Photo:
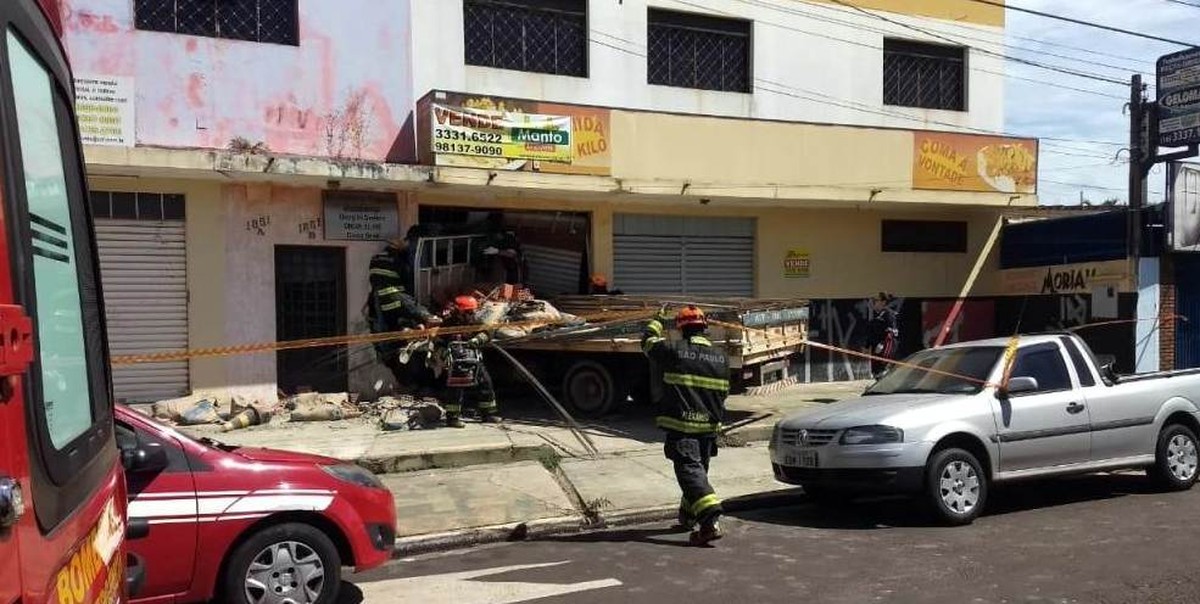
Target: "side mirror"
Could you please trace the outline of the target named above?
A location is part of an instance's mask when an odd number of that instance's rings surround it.
[[[1004,394],[1011,395],[1035,392],[1040,388],[1036,378],[1022,376],[1024,377],[1014,377],[1009,380],[1008,385]]]
[[[167,469],[169,462],[165,449],[159,445],[151,443],[145,443],[141,446],[121,449],[121,455],[122,465],[127,472],[134,473],[157,472]]]

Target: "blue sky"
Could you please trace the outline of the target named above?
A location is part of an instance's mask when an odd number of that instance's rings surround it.
[[[1043,204],[1079,203],[1081,193],[1095,204],[1110,198],[1126,199],[1127,153],[1119,152],[1128,138],[1128,117],[1122,112],[1129,95],[1128,85],[1121,86],[1026,65],[1010,61],[1007,66],[1006,131],[1021,135],[1092,141],[1088,143],[1042,140],[1039,195]],[[1153,99],[1154,63],[1159,56],[1183,49],[1178,46],[1072,24],[1009,10],[1007,25],[1008,54],[1018,57],[1127,83],[1134,72],[1142,73]],[[1200,0],[1011,0],[1008,4],[1200,44]],[[1163,166],[1150,173],[1150,203],[1161,202],[1164,185]],[[1091,91],[1080,92],[1066,87]]]

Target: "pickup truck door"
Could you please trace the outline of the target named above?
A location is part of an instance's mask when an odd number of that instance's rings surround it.
[[[1064,336],[1062,341],[1076,370],[1082,392],[1088,406],[1092,428],[1092,450],[1091,457],[1093,461],[1105,461],[1154,454],[1157,441],[1155,430],[1156,414],[1165,397],[1154,389],[1129,385],[1108,385],[1094,369],[1094,361],[1089,362],[1078,341]]]
[[[1090,420],[1087,406],[1073,382],[1061,349],[1057,343],[1050,342],[1019,349],[1011,377],[1032,377],[1038,381],[1038,391],[1009,395],[992,401],[997,429],[1000,471],[1007,472],[1051,467],[1089,461],[1091,445]]]

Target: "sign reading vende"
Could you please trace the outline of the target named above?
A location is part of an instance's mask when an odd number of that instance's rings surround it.
[[[1168,147],[1186,146],[1200,143],[1200,48],[1194,48],[1158,58],[1156,74],[1159,115],[1158,145]]]
[[[456,107],[436,104],[431,105],[433,151],[439,154],[461,155],[568,163],[572,162],[572,121],[570,117]]]

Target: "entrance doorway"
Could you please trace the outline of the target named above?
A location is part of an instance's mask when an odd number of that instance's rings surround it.
[[[346,335],[346,258],[344,248],[300,246],[277,246],[275,250],[276,340],[283,341]],[[344,392],[348,390],[348,360],[346,346],[324,347],[282,351],[277,353],[277,380],[280,389],[289,394],[306,389],[321,392]]]

